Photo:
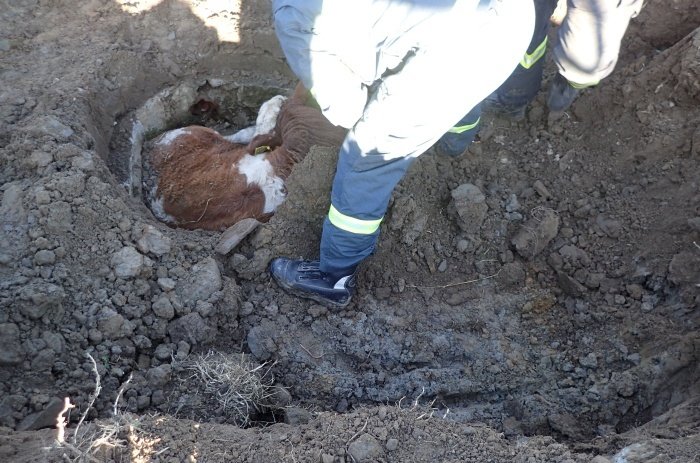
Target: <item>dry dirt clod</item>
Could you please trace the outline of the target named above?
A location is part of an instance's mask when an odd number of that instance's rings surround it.
[[[521,227],[511,241],[516,250],[523,258],[532,259],[543,251],[552,239],[557,235],[559,226],[559,216],[556,211],[548,208],[538,208],[532,211],[532,216]]]
[[[349,444],[348,448],[348,452],[355,462],[364,462],[375,461],[383,452],[381,445],[372,435],[366,433],[359,436],[356,440]]]

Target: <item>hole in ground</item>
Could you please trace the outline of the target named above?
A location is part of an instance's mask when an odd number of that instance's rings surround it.
[[[144,102],[142,106],[119,117],[114,123],[114,131],[109,143],[109,151],[106,162],[116,181],[134,198],[140,198],[150,208],[148,197],[148,190],[153,187],[148,171],[144,169],[144,144],[166,131],[191,125],[198,125],[214,129],[223,135],[227,135],[254,124],[256,116],[261,104],[276,95],[288,93],[288,89],[283,87],[284,82],[269,82],[264,79],[253,76],[248,80],[240,79],[228,81],[217,79],[210,79],[202,85],[191,83],[183,83],[165,88]]]

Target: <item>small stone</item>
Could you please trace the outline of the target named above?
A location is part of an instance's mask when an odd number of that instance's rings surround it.
[[[66,141],[69,137],[73,135],[74,131],[69,127],[60,122],[58,119],[49,115],[41,117],[36,121],[34,126],[30,129],[30,133],[37,136],[49,135],[60,141]]]
[[[478,233],[487,213],[488,209],[485,196],[479,188],[475,185],[467,183],[459,186],[451,192],[452,200],[449,207],[455,217],[460,228],[467,233],[474,234]]]
[[[165,236],[155,227],[151,225],[147,225],[143,227],[142,235],[137,242],[137,246],[142,253],[151,253],[159,257],[168,254],[171,249],[171,242],[170,238]]]
[[[116,339],[120,337],[125,320],[123,316],[119,314],[111,308],[105,307],[97,313],[97,327],[102,334],[109,339]]]
[[[306,424],[310,422],[312,418],[311,413],[307,410],[302,408],[296,407],[286,407],[284,410],[284,423],[291,425],[297,425]]]
[[[386,445],[386,449],[391,452],[397,450],[399,442],[396,438],[391,438],[387,441]]]
[[[526,276],[526,271],[522,264],[518,262],[512,262],[504,265],[499,272],[497,279],[500,284],[507,287],[516,286],[523,284]]]
[[[456,246],[458,251],[463,253],[470,249],[472,247],[470,241],[465,239],[461,239],[457,242]]]
[[[170,380],[172,372],[172,368],[170,364],[165,364],[150,369],[146,374],[146,378],[150,387],[155,388],[165,386]]]
[[[126,246],[112,256],[110,263],[117,277],[125,279],[132,278],[140,274],[144,264],[144,257],[134,247]]]
[[[175,311],[169,299],[165,296],[160,296],[152,305],[152,309],[155,314],[159,317],[167,320],[171,320],[175,315]]]
[[[672,259],[669,265],[668,278],[671,282],[677,285],[694,284],[700,283],[700,253],[698,252],[683,251],[683,252],[676,254]]]
[[[43,189],[40,190],[34,193],[34,198],[37,204],[42,205],[48,204],[51,203],[51,194],[47,191]]]
[[[162,290],[167,292],[171,291],[176,287],[176,283],[173,279],[166,277],[161,277],[163,278],[158,278],[157,282],[159,286]]]
[[[543,251],[552,239],[557,235],[559,224],[559,218],[557,212],[549,208],[540,208],[535,211],[532,217],[524,223],[516,235],[511,241],[517,252],[524,258],[531,259]]]
[[[27,164],[31,167],[45,167],[50,164],[53,160],[53,154],[42,151],[37,150],[32,152],[28,159]]]
[[[355,462],[359,462],[376,461],[378,457],[382,454],[382,448],[376,438],[369,434],[365,433],[360,436],[348,446],[348,452]]]
[[[508,213],[511,213],[516,212],[520,209],[520,205],[516,194],[512,193],[509,197],[508,201],[506,203],[505,208]]]
[[[567,437],[574,438],[581,438],[583,435],[579,424],[579,420],[570,414],[555,414],[547,417],[548,418],[548,422],[551,428]]]
[[[147,336],[139,334],[139,335],[134,336],[133,341],[134,345],[139,349],[142,350],[149,349],[153,346],[152,345],[151,341]]]
[[[88,331],[88,339],[89,339],[91,343],[96,344],[94,345],[101,343],[104,338],[102,332],[97,329],[93,328],[89,330]]]
[[[32,370],[36,372],[49,372],[55,363],[55,359],[56,355],[54,351],[48,348],[42,350],[32,359],[31,366]]]
[[[217,263],[213,258],[209,257],[204,259],[193,266],[190,272],[184,280],[180,280],[176,292],[186,306],[194,306],[198,300],[206,300],[215,292],[220,290],[222,286],[222,280],[219,268]]]
[[[560,288],[567,294],[573,297],[579,297],[586,293],[586,287],[579,282],[575,279],[563,272],[559,271],[557,273],[557,278]]]
[[[275,348],[274,342],[271,334],[268,329],[261,326],[254,326],[249,332],[247,338],[247,344],[252,354],[257,360],[264,361],[270,358]]]
[[[700,215],[699,217],[695,217],[690,219],[688,219],[687,223],[691,229],[697,232],[700,232]]]
[[[332,455],[328,454],[323,453],[325,454],[322,454],[321,459],[322,463],[334,463],[335,459],[336,458]]]
[[[271,400],[274,405],[280,407],[285,407],[289,405],[292,401],[292,397],[288,390],[281,386],[274,386],[272,390]]]
[[[598,455],[600,456],[596,456],[589,462],[592,463],[610,463],[610,460],[606,457],[602,456]]]
[[[627,372],[623,372],[621,373],[615,373],[614,372],[610,382],[614,385],[617,392],[620,396],[628,398],[632,396],[636,392],[637,388],[637,384],[634,377],[631,373]]]
[[[71,164],[73,168],[86,172],[92,172],[95,168],[93,157],[89,152],[82,152],[80,155],[76,156],[71,159]]]
[[[206,318],[212,315],[215,311],[214,305],[208,302],[204,301],[197,301],[195,309],[202,317]]]
[[[599,214],[596,219],[596,225],[600,228],[603,233],[612,238],[618,238],[621,233],[622,227],[621,223],[617,220],[613,219],[608,216],[604,214]]]
[[[251,301],[246,301],[242,304],[240,312],[241,317],[242,316],[246,316],[251,315],[254,311],[254,306]]]
[[[46,265],[50,265],[54,264],[56,260],[56,256],[54,252],[49,250],[39,250],[34,256],[34,263],[41,266]]]
[[[176,354],[178,358],[182,359],[186,358],[189,354],[191,350],[191,346],[185,341],[179,341],[177,344],[177,354]]]
[[[173,351],[172,344],[165,343],[163,344],[159,344],[156,348],[153,354],[157,360],[164,361],[168,360],[172,357]]]
[[[42,339],[51,350],[59,354],[63,352],[65,348],[65,341],[62,335],[49,331],[45,331],[42,335]]]
[[[25,286],[20,292],[20,301],[19,308],[22,314],[34,320],[39,319],[51,311],[62,308],[62,302],[66,295],[62,287],[48,283],[36,283]]]
[[[168,332],[172,342],[185,341],[192,345],[202,344],[212,340],[216,333],[214,329],[207,325],[203,318],[195,311],[184,316],[169,323],[168,328]]]
[[[594,353],[590,353],[584,357],[579,358],[579,363],[584,367],[592,369],[596,369],[598,367],[598,363],[596,355]]]
[[[551,199],[552,197],[551,193],[548,190],[543,183],[539,180],[538,180],[533,183],[533,188],[542,198],[547,199]]]
[[[71,205],[64,201],[55,201],[50,206],[49,213],[46,224],[46,229],[49,233],[56,234],[61,234],[72,230],[73,224],[73,215]]]
[[[12,323],[4,323],[0,325],[0,366],[10,366],[20,364],[24,357],[24,352],[20,340],[20,332],[18,326]]]
[[[166,402],[165,394],[163,390],[157,390],[152,393],[151,398],[151,402],[153,406],[157,406],[162,404]]]

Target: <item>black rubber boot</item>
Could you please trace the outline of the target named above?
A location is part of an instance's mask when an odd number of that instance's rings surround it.
[[[314,300],[322,304],[335,308],[343,308],[348,305],[355,290],[356,279],[354,273],[338,279],[320,270],[319,261],[295,260],[284,258],[275,258],[270,265],[270,272],[277,283],[285,290],[300,297]]]
[[[501,102],[499,96],[494,93],[487,97],[482,104],[485,112],[491,112],[498,116],[506,118],[513,121],[520,121],[525,119],[527,109],[529,101],[517,106],[508,104]]]
[[[550,112],[557,113],[562,113],[567,110],[580,93],[579,89],[573,87],[567,79],[560,74],[557,74],[552,83],[550,89],[547,102]]]

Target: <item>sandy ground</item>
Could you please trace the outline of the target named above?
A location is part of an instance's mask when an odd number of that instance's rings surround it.
[[[549,124],[542,93],[522,122],[486,115],[479,141],[457,160],[425,153],[396,189],[375,255],[360,270],[358,295],[346,310],[336,312],[286,294],[270,281],[265,269],[272,256],[315,256],[335,161],[335,150],[313,149],[288,180],[289,198],[274,217],[226,255],[215,251],[221,234],[167,228],[143,204],[140,189],[140,145],[164,130],[196,121],[228,132],[252,123],[258,105],[271,95],[289,92],[295,82],[283,62],[270,25],[268,1],[21,1],[0,1],[0,192],[0,457],[4,461],[342,461],[690,462],[699,455],[700,196],[700,10],[693,0],[651,1],[630,27],[617,70],[601,86],[585,91],[565,117]],[[211,351],[226,364],[256,372],[263,394],[246,414],[219,400],[227,389],[212,390],[192,372],[192,364]],[[75,404],[65,446],[55,448],[55,420],[66,396]],[[220,114],[191,115],[189,106],[201,98],[218,102]],[[97,372],[102,390],[91,408]],[[75,428],[84,412],[87,420],[76,435]]]

